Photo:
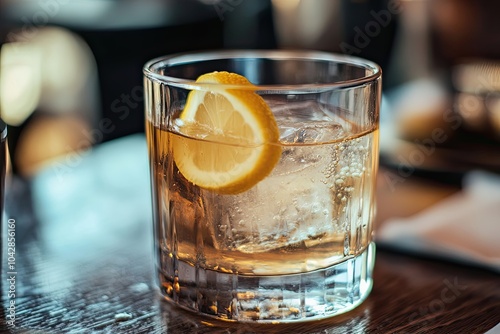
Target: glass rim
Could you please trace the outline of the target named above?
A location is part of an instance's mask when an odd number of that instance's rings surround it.
[[[380,66],[374,62],[366,59],[350,55],[322,51],[310,50],[291,50],[287,49],[269,50],[231,49],[229,50],[210,50],[175,53],[154,58],[145,63],[143,67],[143,75],[150,79],[166,83],[180,88],[193,89],[200,89],[200,87],[215,86],[220,87],[222,86],[227,89],[249,89],[263,91],[319,91],[360,86],[374,82],[381,78],[382,70]],[[327,61],[334,63],[348,64],[371,71],[371,73],[362,77],[353,79],[337,81],[329,83],[285,84],[270,84],[262,85],[256,84],[251,87],[243,85],[234,85],[215,83],[196,83],[195,80],[160,74],[153,70],[153,67],[161,66],[160,67],[181,65],[206,61],[222,59],[267,59],[274,60],[287,59]]]

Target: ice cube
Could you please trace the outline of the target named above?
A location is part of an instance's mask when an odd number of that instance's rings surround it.
[[[299,123],[295,121],[290,122],[288,121],[283,121],[279,123],[280,133],[280,141],[285,144],[300,143],[307,144],[331,142],[343,138],[345,135],[344,129],[338,124],[331,121],[307,121]]]
[[[288,248],[307,247],[306,242],[311,239],[317,239],[325,236],[334,231],[336,222],[333,216],[333,203],[331,191],[321,182],[313,182],[310,178],[291,181],[298,176],[293,174],[280,177],[273,181],[275,189],[269,191],[271,199],[267,198],[257,201],[241,203],[240,207],[245,208],[240,212],[233,215],[231,221],[238,223],[233,232],[233,247],[241,252],[254,253],[269,251],[287,247]],[[283,184],[288,182],[288,186]]]
[[[330,142],[342,138],[346,135],[345,126],[345,121],[331,113],[324,112],[326,107],[315,101],[298,101],[284,104],[271,103],[270,105],[275,115],[280,131],[280,141],[285,144],[300,143],[312,144],[310,143]]]
[[[323,111],[323,108],[318,102],[310,100],[304,101],[294,101],[283,103],[278,103],[273,101],[269,101],[268,103],[274,114],[279,123],[280,120],[285,120],[297,122],[308,121],[328,121],[332,119],[328,114]]]
[[[232,208],[226,213],[229,217],[225,220],[230,226],[231,234],[224,246],[247,253],[263,252],[285,248],[308,247],[308,241],[320,239],[338,231],[337,223],[338,202],[334,201],[334,190],[332,186],[334,179],[326,180],[329,169],[335,168],[335,144],[329,145],[293,146],[287,147],[281,162],[269,176],[252,189],[240,195],[224,197],[224,206]],[[225,242],[218,242],[222,246]]]

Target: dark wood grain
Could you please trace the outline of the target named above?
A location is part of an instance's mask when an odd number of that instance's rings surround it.
[[[244,324],[219,323],[178,310],[165,303],[159,295],[154,282],[151,234],[152,229],[150,221],[138,221],[135,230],[143,232],[130,234],[119,243],[96,242],[92,238],[64,246],[65,252],[55,251],[61,240],[51,237],[29,212],[29,183],[17,182],[8,204],[11,208],[8,214],[18,222],[18,244],[16,294],[16,329],[6,325],[6,313],[9,300],[5,294],[6,270],[2,270],[3,294],[3,308],[0,317],[1,332],[38,333],[233,333],[367,333],[371,334],[394,333],[484,333],[500,322],[500,279],[497,274],[480,269],[378,249],[374,275],[374,286],[370,297],[354,311],[325,321],[280,325],[252,326]]]

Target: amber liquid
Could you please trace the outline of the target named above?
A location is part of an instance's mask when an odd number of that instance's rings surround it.
[[[355,257],[366,249],[371,240],[370,234],[373,215],[374,174],[376,170],[378,150],[378,129],[358,134],[346,134],[330,142],[306,144],[282,144],[282,157],[272,173],[250,190],[237,195],[221,195],[194,185],[179,172],[173,159],[171,137],[180,135],[156,127],[148,122],[147,129],[151,167],[157,243],[161,259],[170,258],[198,268],[242,275],[276,275],[302,273],[329,267]]]

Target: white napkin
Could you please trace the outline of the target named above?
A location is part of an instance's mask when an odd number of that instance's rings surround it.
[[[403,250],[453,260],[463,263],[479,265],[500,272],[500,176],[482,171],[471,171],[464,178],[463,190],[445,199],[433,206],[413,216],[406,218],[396,218],[386,221],[377,231],[375,236],[378,243]]]
[[[499,334],[500,332],[500,323],[498,324],[487,332],[484,334]]]

